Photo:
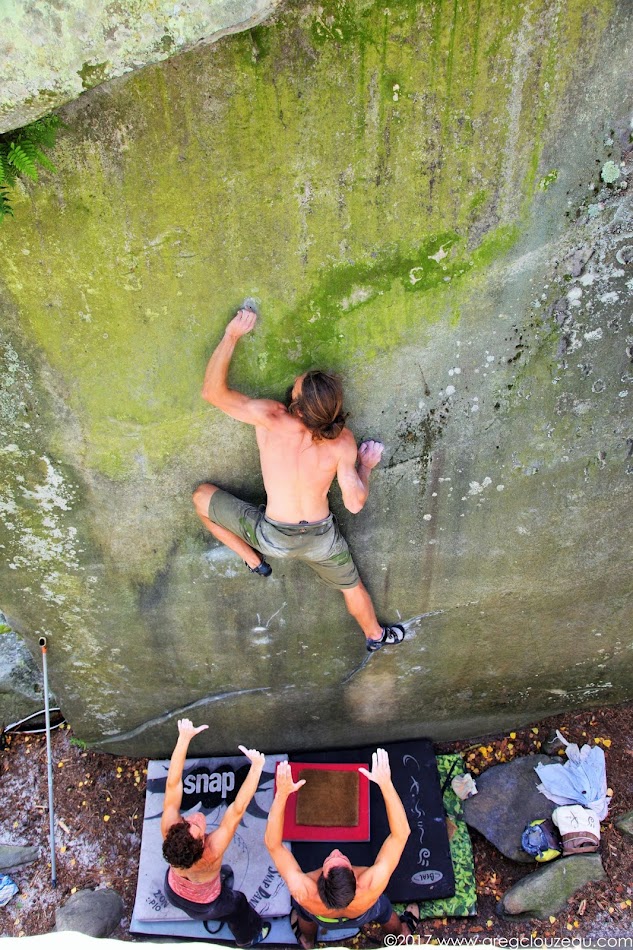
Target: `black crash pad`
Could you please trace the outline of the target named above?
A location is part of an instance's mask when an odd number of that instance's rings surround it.
[[[424,739],[390,743],[383,746],[389,754],[393,783],[403,802],[411,828],[411,833],[399,864],[391,878],[386,891],[388,897],[396,903],[454,896],[455,883],[438,770],[431,741]],[[357,866],[372,865],[389,831],[386,812],[380,789],[373,781],[370,785],[370,840],[366,842],[344,842],[340,849]],[[329,763],[370,762],[376,746],[352,749],[312,752],[301,751],[289,756],[289,761]],[[292,851],[304,872],[320,867],[337,842],[293,842]]]

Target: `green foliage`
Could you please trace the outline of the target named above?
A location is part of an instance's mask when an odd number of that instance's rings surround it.
[[[49,115],[21,129],[12,130],[0,136],[0,223],[6,215],[13,215],[10,200],[10,190],[20,175],[27,177],[34,181],[38,180],[38,165],[53,173],[57,170],[43,150],[54,146],[58,129],[63,124],[56,115]]]
[[[70,737],[69,744],[82,750],[82,751],[86,751],[88,748],[88,744],[84,740],[74,737]]]

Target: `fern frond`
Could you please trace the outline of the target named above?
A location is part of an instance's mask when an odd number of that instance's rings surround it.
[[[13,212],[8,198],[8,190],[4,187],[0,186],[0,223],[5,216],[9,215],[13,216]]]
[[[17,175],[16,171],[8,160],[8,148],[3,147],[4,143],[0,143],[0,184],[4,185],[13,186],[15,183]]]
[[[45,154],[34,142],[27,140],[23,140],[19,142],[19,146],[22,151],[35,168],[36,163],[40,164],[44,167],[51,171],[56,172],[57,170],[55,166]]]
[[[11,143],[8,153],[8,160],[20,173],[25,175],[35,181],[37,181],[38,174],[32,154],[32,149],[35,147],[30,143],[22,141],[21,145],[14,142]]]
[[[50,115],[38,120],[24,129],[24,133],[27,138],[37,146],[41,145],[47,148],[54,147],[56,140],[57,132],[63,124],[59,118],[54,115]]]
[[[39,165],[40,165],[47,170],[53,173],[57,173],[57,169],[53,162],[46,155],[46,154],[38,149],[36,149],[35,158]]]
[[[55,145],[57,130],[65,125],[56,115],[48,115],[23,128],[0,134],[0,221],[7,215],[14,215],[9,200],[9,188],[14,186],[19,175],[25,175],[34,181],[38,180],[37,164],[52,172],[57,172],[56,167],[44,152],[43,148],[51,148]]]

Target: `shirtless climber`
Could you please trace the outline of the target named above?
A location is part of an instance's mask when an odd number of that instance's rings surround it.
[[[191,918],[203,921],[219,920],[227,923],[238,947],[252,947],[264,940],[271,928],[250,905],[243,893],[232,889],[226,876],[221,872],[230,870],[228,866],[222,867],[222,858],[256,790],[265,761],[264,755],[253,749],[239,748],[251,762],[250,770],[234,801],[229,805],[218,828],[207,835],[205,818],[199,811],[183,819],[180,812],[183,794],[182,774],[190,740],[209,726],[194,727],[189,719],[178,720],[179,737],[172,755],[167,777],[161,828],[163,839],[163,856],[170,866],[165,877],[165,893],[170,903],[186,912]]]
[[[333,373],[312,370],[298,377],[288,392],[288,406],[274,400],[250,398],[229,388],[226,378],[237,341],[254,328],[257,317],[251,310],[241,309],[228,325],[206,368],[202,397],[236,420],[255,426],[267,502],[265,509],[253,506],[210,484],[199,485],[192,498],[200,519],[212,535],[239,555],[252,573],[267,577],[273,572],[264,556],[303,559],[329,587],[342,591],[347,609],[363,629],[369,653],[387,644],[399,644],[406,636],[403,625],[382,626],[378,621],[370,596],[360,579],[348,547],[328,506],[328,492],[335,475],[339,482],[345,507],[355,515],[362,509],[368,497],[370,472],[380,461],[384,445],[370,439],[357,448],[353,433],[346,427],[341,382]]]
[[[288,797],[305,783],[305,779],[294,783],[288,761],[279,763],[276,774],[276,793],[269,815],[265,835],[265,842],[278,871],[290,891],[293,909],[291,920],[298,940],[306,950],[314,947],[318,926],[329,931],[375,922],[382,925],[387,934],[408,936],[414,932],[419,922],[417,905],[409,905],[399,919],[384,892],[391,876],[398,864],[410,832],[405,810],[392,782],[388,754],[383,748],[372,755],[372,770],[358,769],[363,775],[380,786],[386,807],[390,833],[381,848],[372,867],[355,867],[341,851],[334,849],[319,868],[305,874],[282,840],[285,808]]]

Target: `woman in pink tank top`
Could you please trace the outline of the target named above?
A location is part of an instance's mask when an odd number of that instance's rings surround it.
[[[207,835],[205,817],[199,811],[183,819],[180,812],[183,793],[182,776],[189,744],[193,737],[207,728],[206,724],[196,728],[189,719],[178,721],[179,736],[171,759],[166,783],[164,807],[161,823],[163,838],[163,856],[169,865],[165,877],[165,894],[170,903],[186,912],[191,918],[203,921],[216,920],[227,923],[239,947],[252,947],[264,940],[271,928],[250,905],[243,893],[232,889],[232,872],[228,865],[222,866],[222,858],[257,788],[265,761],[264,755],[255,750],[238,747],[252,763],[249,772],[234,800],[228,807],[218,827]]]

